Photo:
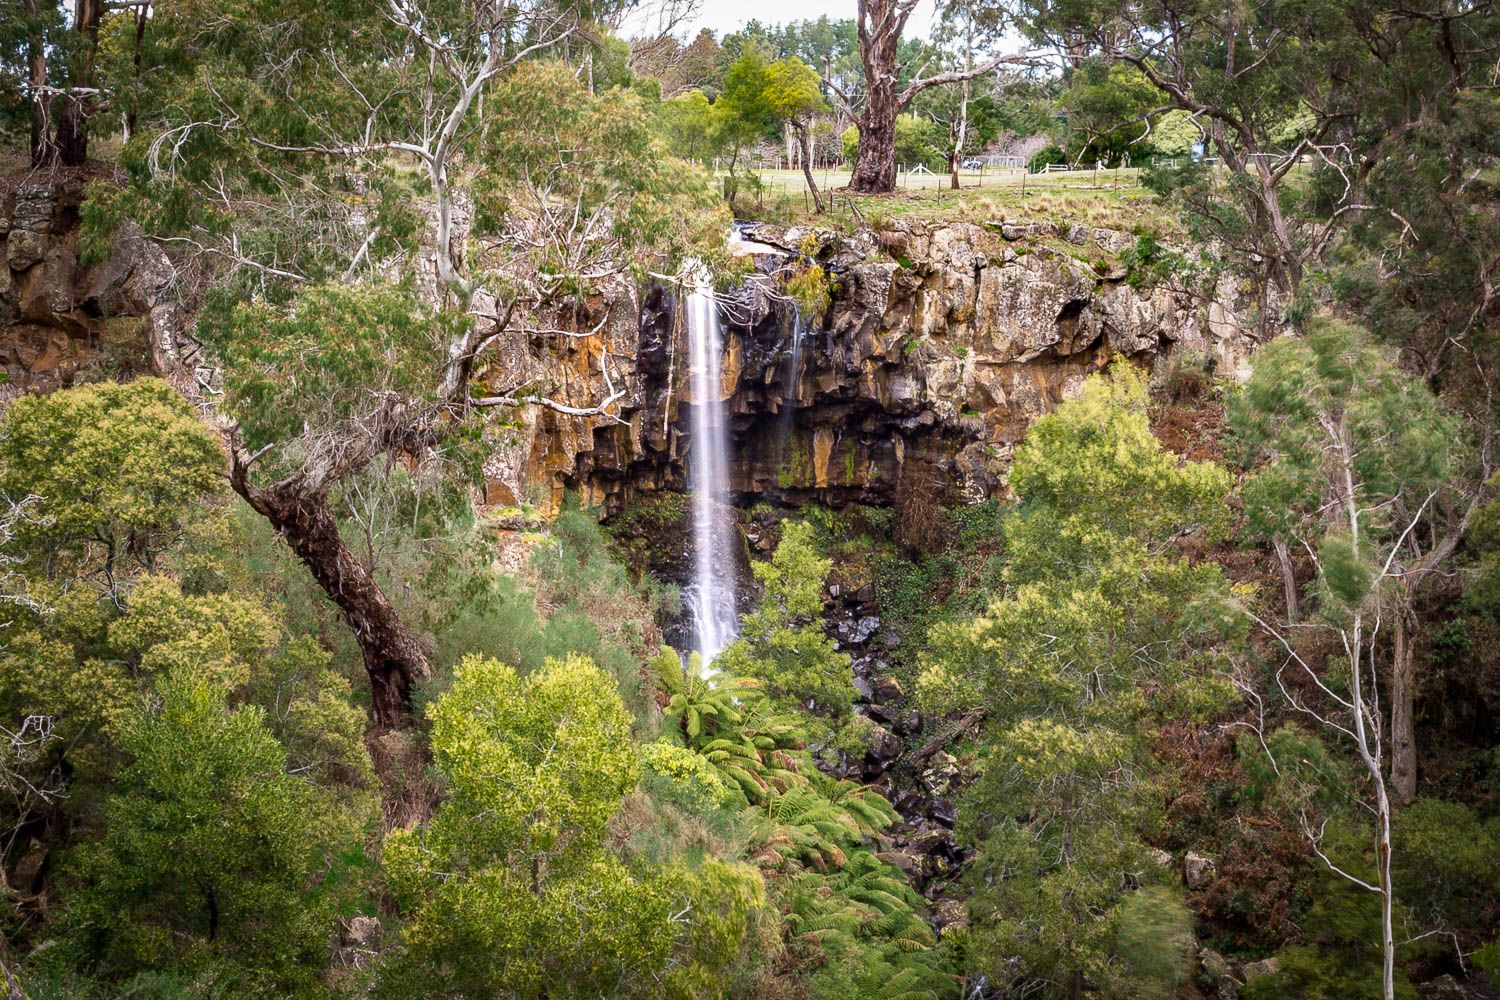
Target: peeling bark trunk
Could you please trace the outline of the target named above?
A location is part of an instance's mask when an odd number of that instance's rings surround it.
[[[1398,805],[1409,805],[1416,797],[1417,773],[1417,756],[1414,731],[1414,699],[1415,673],[1409,620],[1403,608],[1395,614],[1391,693],[1391,780],[1394,802]]]
[[[872,89],[858,120],[859,136],[855,167],[850,182],[850,190],[863,193],[885,193],[893,191],[896,185],[895,140],[895,120],[899,110],[895,99],[893,83],[888,80]]]
[[[863,193],[886,193],[894,190],[896,178],[895,149],[895,120],[901,109],[896,87],[898,75],[898,49],[901,36],[914,3],[901,0],[859,0],[857,22],[860,56],[867,89],[864,104],[858,117],[859,141],[855,165],[849,186],[851,190]]]
[[[1294,624],[1298,622],[1300,613],[1297,584],[1288,546],[1285,537],[1278,532],[1271,538],[1278,561],[1282,577],[1288,622]]]
[[[56,141],[59,162],[69,166],[80,166],[86,163],[88,146],[88,120],[92,113],[93,98],[89,94],[74,92],[64,97],[59,115]],[[102,12],[101,0],[75,0],[75,31],[82,36],[81,52],[70,76],[70,87],[86,89],[93,87],[95,54]]]
[[[244,499],[270,522],[304,564],[330,599],[339,607],[360,648],[370,682],[373,720],[379,728],[393,728],[405,720],[410,711],[410,699],[414,685],[432,673],[426,654],[417,638],[404,624],[370,572],[344,542],[325,494],[308,495],[286,487],[255,488],[239,480],[232,484]]]
[[[814,178],[811,165],[811,141],[809,129],[804,125],[797,125],[795,129],[799,142],[801,166],[807,186],[813,200],[816,212],[820,215],[824,210],[824,205]]]
[[[41,28],[33,28],[27,39],[27,57],[32,106],[30,137],[30,162],[33,167],[42,166],[51,162],[56,152],[52,142],[48,99],[43,92],[48,83],[48,72],[45,40]],[[40,15],[42,0],[27,0],[27,12],[34,19]]]

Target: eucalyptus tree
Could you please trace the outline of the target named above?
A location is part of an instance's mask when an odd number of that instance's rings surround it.
[[[827,109],[819,88],[820,77],[796,56],[786,56],[767,66],[764,97],[773,120],[783,123],[794,132],[798,141],[799,157],[806,184],[819,214],[825,209],[812,172],[812,129],[815,116]]]
[[[860,138],[850,189],[866,193],[882,193],[894,190],[896,179],[896,120],[918,94],[933,87],[973,80],[993,72],[1003,64],[1028,62],[1027,56],[993,56],[976,62],[970,59],[961,67],[901,81],[911,67],[901,65],[903,33],[919,0],[857,0],[856,29],[864,85],[862,95],[852,95],[829,77],[824,81],[849,107],[859,107],[854,116]],[[976,10],[971,22],[989,29],[977,39],[988,42],[991,32],[1001,25],[997,7],[984,5]],[[965,43],[975,45],[976,34],[969,34]]]
[[[1114,931],[1138,907],[1163,915],[1149,896],[1126,908],[1125,871],[1145,882],[1165,882],[1165,873],[1150,862],[1140,835],[1161,817],[1162,795],[1150,744],[1153,731],[1168,718],[1204,717],[1233,700],[1227,668],[1243,639],[1220,566],[1180,555],[1174,543],[1188,534],[1211,543],[1227,534],[1228,474],[1211,463],[1179,462],[1150,433],[1145,379],[1122,363],[1109,380],[1094,375],[1082,392],[1032,427],[1011,471],[1017,505],[1005,523],[1007,589],[977,618],[933,627],[922,661],[917,694],[932,710],[984,709],[979,778],[959,799],[961,827],[979,850],[969,874],[977,946],[971,952],[985,974],[1021,994],[1079,995],[1087,984],[1128,996],[1129,964]]]
[[[1192,208],[1210,232],[1274,288],[1291,297],[1299,291],[1310,264],[1350,219],[1379,212],[1397,223],[1401,242],[1413,235],[1397,206],[1372,199],[1370,184],[1378,167],[1395,157],[1411,133],[1450,116],[1468,67],[1488,59],[1492,3],[1468,0],[1359,4],[1328,0],[1259,0],[1253,3],[1164,0],[1122,5],[1104,0],[1004,0],[1006,8],[1031,39],[1066,53],[1075,68],[1096,57],[1135,68],[1158,92],[1157,104],[1130,117],[1149,123],[1175,110],[1194,116],[1228,172],[1220,177],[1198,171]],[[1305,185],[1294,172],[1301,163],[1313,168],[1313,180]],[[1453,70],[1433,74],[1433,65]]]
[[[1468,454],[1462,425],[1422,381],[1400,370],[1389,352],[1371,344],[1364,330],[1334,321],[1320,320],[1304,338],[1280,338],[1257,353],[1254,374],[1230,409],[1229,424],[1248,461],[1259,464],[1243,489],[1248,517],[1307,554],[1316,572],[1316,612],[1300,621],[1275,622],[1252,612],[1255,621],[1285,654],[1275,680],[1289,703],[1349,746],[1365,779],[1365,806],[1372,819],[1376,875],[1368,880],[1335,865],[1321,850],[1323,826],[1304,814],[1302,823],[1313,846],[1333,871],[1378,896],[1381,903],[1384,992],[1394,997],[1394,913],[1391,826],[1392,806],[1412,801],[1416,790],[1414,603],[1423,586],[1453,554],[1486,490],[1480,486],[1490,470],[1487,449]],[[1307,636],[1330,635],[1332,642],[1320,647]],[[1323,669],[1324,656],[1336,666],[1331,676]],[[1295,583],[1287,583],[1290,616]],[[1382,661],[1391,664],[1388,677],[1380,676]]]
[[[174,70],[151,79],[127,159],[133,184],[118,197],[102,195],[90,210],[95,219],[130,214],[209,278],[199,332],[216,373],[205,380],[227,425],[233,488],[276,528],[350,622],[372,682],[374,719],[385,726],[402,719],[412,686],[430,672],[426,651],[338,529],[341,498],[357,479],[451,484],[479,411],[532,405],[570,416],[615,420],[624,395],[607,352],[586,347],[585,300],[603,290],[628,291],[629,284],[722,240],[722,217],[702,176],[664,153],[638,96],[615,88],[597,94],[553,54],[596,38],[594,23],[619,16],[623,5],[533,0],[346,0],[313,7],[291,0],[267,4],[161,5],[152,27],[157,60]],[[531,342],[546,350],[580,343],[604,391],[593,399],[568,398],[559,366],[524,363]]]
[[[4,95],[0,100],[0,129],[7,131],[25,121],[31,166],[80,166],[87,161],[90,120],[109,105],[98,74],[100,31],[106,5],[99,0],[74,0],[71,20],[64,16],[63,6],[46,0],[8,0],[0,9],[0,74]],[[150,5],[143,0],[137,11]]]

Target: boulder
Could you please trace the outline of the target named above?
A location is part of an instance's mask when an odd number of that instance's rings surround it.
[[[911,848],[925,854],[931,854],[941,852],[951,853],[955,846],[952,831],[940,826],[924,828],[910,839]]]
[[[1204,948],[1199,957],[1203,974],[1211,984],[1216,984],[1230,975],[1231,970],[1228,960],[1220,953],[1212,949]]]
[[[20,857],[10,878],[11,883],[15,889],[28,893],[41,888],[41,875],[48,856],[48,849],[38,838],[32,838],[24,854]]]
[[[899,756],[901,751],[901,741],[895,734],[879,725],[872,725],[865,736],[868,757],[873,761],[887,766]]]
[[[904,689],[898,679],[890,675],[876,677],[873,683],[873,701],[882,704],[902,700],[905,696]]]
[[[13,229],[6,238],[6,262],[12,271],[24,271],[41,261],[45,255],[49,241],[45,235],[27,229]]]
[[[73,313],[76,306],[73,285],[77,270],[77,260],[65,246],[54,245],[48,248],[39,266],[30,267],[16,282],[22,316],[30,321],[66,329],[79,336],[87,335],[87,318]]]
[[[962,901],[954,899],[942,899],[933,907],[932,916],[933,924],[941,931],[947,931],[950,927],[955,931],[968,930],[968,917],[966,905]]]
[[[1195,851],[1187,851],[1184,860],[1184,873],[1185,881],[1189,889],[1196,891],[1205,888],[1216,876],[1216,864],[1210,857]]]
[[[923,770],[920,779],[921,786],[931,795],[940,797],[949,793],[958,778],[960,771],[957,760],[953,755],[943,751],[938,751],[929,760],[928,766]]]
[[[1245,963],[1242,967],[1242,975],[1247,984],[1255,979],[1274,976],[1280,972],[1279,960],[1273,956],[1256,962]]]
[[[12,230],[22,230],[37,233],[46,233],[50,231],[54,212],[55,194],[52,188],[46,185],[31,185],[17,189],[12,216],[10,222]]]
[[[857,619],[851,623],[848,640],[855,644],[864,644],[879,630],[881,623],[879,617],[872,616]]]
[[[347,922],[344,937],[346,943],[350,946],[372,950],[377,949],[383,938],[383,928],[378,919],[363,915],[350,918]]]
[[[1450,974],[1445,974],[1417,986],[1417,993],[1424,1000],[1471,1000],[1475,995],[1461,984]]]
[[[923,862],[921,857],[913,852],[892,850],[877,852],[876,856],[878,860],[891,865],[904,873],[908,879],[914,881],[921,878],[923,869]]]

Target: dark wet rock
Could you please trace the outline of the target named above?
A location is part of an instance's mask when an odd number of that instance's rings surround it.
[[[933,826],[922,830],[910,838],[910,844],[914,849],[926,854],[942,853],[953,854],[955,846],[952,831],[942,826]]]
[[[873,683],[873,700],[878,703],[883,704],[901,700],[905,697],[905,691],[898,679],[890,675],[884,675],[876,678]]]
[[[887,765],[898,757],[901,752],[901,740],[889,730],[877,725],[872,727],[866,735],[867,756],[870,760]]]
[[[892,804],[899,814],[905,816],[914,815],[924,807],[924,800],[922,796],[912,789],[907,788],[898,791],[892,799]]]
[[[865,678],[856,673],[853,679],[853,684],[858,699],[865,702],[873,701],[874,695],[873,685]]]
[[[1445,974],[1430,981],[1417,985],[1417,992],[1421,1000],[1473,1000],[1477,995],[1458,982],[1455,977],[1450,974]]]
[[[956,822],[956,808],[950,800],[940,799],[934,801],[929,811],[932,818],[947,827],[952,828]]]

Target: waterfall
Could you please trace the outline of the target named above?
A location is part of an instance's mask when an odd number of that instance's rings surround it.
[[[725,517],[728,501],[728,430],[722,396],[722,343],[717,304],[707,275],[700,274],[687,300],[691,395],[688,467],[694,547],[693,580],[684,594],[692,617],[694,648],[700,653],[706,674],[714,658],[736,637],[735,562],[731,528]]]
[[[776,459],[784,477],[790,476],[791,441],[793,436],[797,403],[796,395],[801,363],[802,342],[805,330],[800,308],[795,310],[787,369],[783,381],[783,396],[778,416],[776,442]]]
[[[786,381],[785,396],[791,408],[795,408],[796,404],[795,399],[798,379],[800,371],[802,345],[805,329],[800,307],[796,307],[794,314],[794,319],[789,366]]]

